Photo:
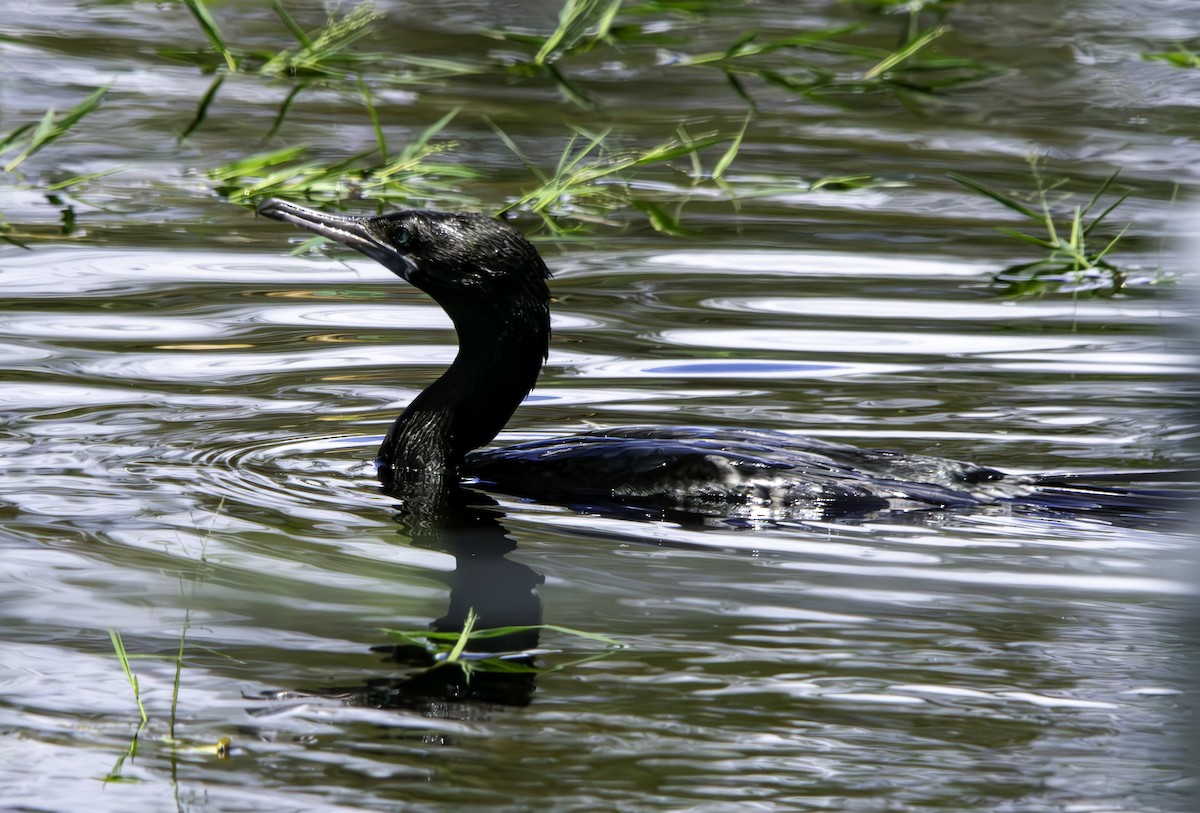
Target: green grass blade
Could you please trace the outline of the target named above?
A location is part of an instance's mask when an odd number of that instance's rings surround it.
[[[276,13],[298,42],[306,49],[312,49],[313,43],[306,33],[287,12],[280,0],[271,0],[272,7]]]
[[[483,639],[525,633],[537,630],[557,632],[563,634],[595,641],[617,647],[624,647],[623,643],[615,639],[603,635],[555,625],[543,624],[536,625],[517,625],[489,628],[473,631],[471,637],[475,639]],[[457,636],[457,633],[442,633],[441,635]]]
[[[119,632],[110,628],[109,632],[112,643],[125,675],[133,690],[135,699],[140,715],[141,721],[143,725],[149,720],[140,696],[138,681],[130,666],[128,655]]]
[[[623,648],[625,644],[613,638],[596,633],[590,633],[585,631],[554,625],[545,624],[539,625],[541,629],[557,632],[563,634],[586,639],[602,643],[610,646]]]
[[[177,716],[178,703],[181,685],[181,677],[183,665],[183,658],[188,628],[190,621],[190,609],[186,614],[183,628],[181,634],[176,658],[169,725],[170,738],[174,739]]]
[[[1112,212],[1119,206],[1132,194],[1132,189],[1122,194],[1087,226],[1082,233],[1086,236],[1096,227],[1103,223]]]
[[[1130,227],[1129,225],[1126,225],[1105,247],[1102,251],[1098,253],[1094,259],[1095,262],[1099,262],[1115,247],[1119,240],[1121,240]]]
[[[863,74],[863,78],[869,80],[877,78],[889,70],[906,61],[929,44],[949,31],[948,26],[936,26],[909,43],[903,48],[889,55]]]
[[[5,165],[5,170],[10,172],[34,152],[34,145],[47,137],[53,128],[55,108],[48,108],[35,128],[24,151],[19,154],[17,158]]]
[[[972,179],[954,172],[949,172],[946,176],[965,187],[994,200],[998,203],[1031,219],[1041,222],[1044,220],[1043,215],[1016,200]]]
[[[599,106],[585,91],[570,80],[552,64],[547,64],[542,67],[557,86],[561,94],[569,101],[585,110],[592,111],[596,110]]]
[[[68,188],[72,186],[83,184],[88,182],[124,171],[126,167],[117,167],[88,174],[69,178],[44,187],[44,191],[51,192],[60,191]]]
[[[357,83],[361,93],[379,145],[380,159],[385,164],[388,160],[388,148],[377,110],[374,106],[370,90],[360,73],[357,77]]]
[[[215,180],[225,180],[255,174],[261,171],[265,168],[293,161],[303,154],[307,148],[303,145],[297,145],[269,152],[255,154],[234,161],[210,171],[209,176]]]
[[[732,59],[742,54],[749,44],[759,36],[759,30],[749,30],[734,40],[728,47],[725,52],[725,58]]]
[[[545,65],[554,53],[574,49],[585,37],[589,29],[595,26],[597,31],[592,39],[597,40],[606,36],[613,19],[620,7],[622,0],[566,0],[560,11],[558,26],[543,42],[533,61],[537,65]]]
[[[1044,248],[1054,250],[1058,250],[1063,247],[1057,242],[1051,242],[1035,236],[1013,229],[1005,227],[997,227],[997,231],[1025,242]]]
[[[1070,224],[1071,228],[1071,233],[1069,241],[1069,246],[1076,250],[1082,250],[1083,231],[1082,224],[1082,213],[1080,208],[1076,207]]]
[[[548,180],[542,171],[532,162],[526,157],[516,144],[514,140],[491,119],[486,119],[487,123],[493,130],[505,145],[530,172],[541,182],[545,184]]]
[[[301,82],[292,88],[281,104],[272,122],[271,126],[262,140],[269,141],[275,137],[281,128],[292,105],[300,93],[307,87],[307,83]]]
[[[745,102],[752,112],[756,112],[758,108],[756,101],[750,95],[741,81],[733,70],[727,69],[723,69],[723,73],[737,96],[738,96]]]
[[[231,72],[237,72],[238,68],[235,58],[226,45],[223,37],[218,26],[208,10],[203,0],[184,0],[185,4],[196,20],[200,28],[214,48],[222,57]]]
[[[4,169],[10,172],[28,158],[45,147],[49,145],[68,132],[78,121],[91,112],[99,105],[109,88],[105,87],[96,90],[85,99],[57,120],[53,118],[54,109],[48,110],[30,137],[28,144],[21,154],[7,164]]]
[[[696,233],[683,226],[678,216],[672,214],[659,204],[642,200],[636,200],[632,203],[636,208],[645,213],[652,228],[661,233],[677,237],[697,237]]]
[[[479,618],[473,608],[469,609],[461,632],[458,639],[446,658],[446,662],[451,663],[458,662],[465,650],[475,624]]]
[[[753,115],[748,113],[741,129],[734,139],[730,146],[718,161],[714,168],[711,177],[714,180],[719,180],[732,163],[736,157]]]
[[[1107,191],[1120,173],[1120,169],[1117,169],[1104,180],[1101,185],[1091,197],[1087,205],[1082,208],[1082,216],[1087,216],[1100,199]]]
[[[214,79],[198,104],[195,116],[180,135],[178,140],[181,142],[186,139],[197,129],[201,126],[213,101],[225,78],[225,74],[219,74]]]
[[[35,125],[31,122],[19,126],[2,139],[0,139],[0,154],[11,148],[23,135],[31,130]]]
[[[608,636],[555,625],[542,624],[532,625],[512,625],[474,630],[472,621],[472,628],[468,637],[472,640],[480,640],[539,631],[551,631],[575,637],[591,640],[615,647],[625,647],[624,643]],[[463,632],[409,631],[405,630],[383,629],[384,633],[395,640],[424,647],[428,642],[437,641],[447,644],[460,641],[463,637]]]

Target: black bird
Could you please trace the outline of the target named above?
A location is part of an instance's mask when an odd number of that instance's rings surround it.
[[[465,479],[503,493],[570,504],[652,506],[706,514],[787,517],[865,516],[885,512],[1019,502],[1069,510],[1143,510],[1151,493],[1075,484],[1074,476],[1016,475],[966,462],[857,447],[769,431],[675,427],[623,427],[475,452],[496,436],[531,389],[548,354],[550,331],[548,269],[532,244],[509,224],[484,215],[407,210],[376,216],[335,216],[272,198],[257,208],[260,214],[295,225],[361,252],[433,298],[452,319],[459,338],[459,354],[446,372],[419,395],[397,419],[380,448],[377,463],[382,481],[400,498],[429,493]]]

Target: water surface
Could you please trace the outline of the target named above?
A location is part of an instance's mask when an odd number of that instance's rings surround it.
[[[288,257],[292,232],[213,196],[202,173],[249,150],[307,141],[330,160],[370,146],[374,135],[353,90],[312,90],[299,98],[279,139],[259,146],[288,85],[232,76],[200,131],[176,143],[210,77],[157,55],[164,45],[199,47],[202,37],[180,5],[62,2],[10,7],[0,21],[3,131],[112,81],[111,96],[85,127],[30,162],[30,179],[124,167],[74,202],[83,238],[0,249],[0,581],[0,784],[7,807],[20,810],[529,810],[1147,811],[1191,809],[1181,702],[1191,645],[1177,619],[1189,600],[1190,535],[1173,525],[992,509],[850,522],[687,522],[601,516],[499,497],[489,526],[512,551],[476,562],[409,534],[377,488],[369,459],[394,415],[454,357],[451,324],[424,296],[359,257]],[[1046,152],[1060,172],[1093,184],[1117,168],[1136,191],[1120,214],[1135,223],[1120,258],[1152,281],[1186,267],[1172,247],[1196,170],[1200,95],[1194,74],[1140,57],[1198,33],[1187,3],[1020,3],[956,6],[948,49],[1004,64],[1005,75],[916,111],[885,95],[843,99],[836,107],[753,86],[760,108],[733,174],[796,187],[733,207],[713,199],[684,210],[694,239],[661,236],[644,227],[539,245],[554,273],[554,341],[542,380],[500,439],[511,441],[625,423],[761,427],[1034,471],[1186,466],[1193,365],[1178,329],[1192,311],[1171,284],[1142,285],[1119,297],[1004,297],[992,275],[1029,257],[1026,247],[991,230],[1012,214],[946,180],[948,170],[1028,189],[1027,152]],[[577,63],[603,110],[588,115],[562,102],[552,84],[484,76],[378,93],[385,126],[396,144],[458,105],[462,160],[514,180],[523,172],[481,116],[486,113],[552,165],[571,121],[606,122],[629,141],[666,139],[679,121],[736,130],[746,109],[719,74],[654,67],[664,55],[639,49]],[[413,672],[377,652],[386,628],[424,629],[490,579],[493,600],[540,612],[544,622],[613,636],[626,647],[594,661],[603,645],[546,631],[540,663],[564,667],[521,685],[514,701],[405,705],[387,691]],[[486,25],[549,30],[558,4],[380,3],[388,20],[370,47],[492,60],[507,47],[470,33]],[[724,9],[678,28],[712,49],[754,26],[776,35],[861,19],[881,44],[898,29],[840,4],[778,2]],[[241,43],[281,48],[285,34],[266,5],[228,2],[213,11]],[[10,222],[53,229],[63,206],[0,175],[0,213]],[[137,726],[137,711],[107,630],[121,632],[151,721],[119,768]],[[814,177],[853,172],[891,182],[865,190],[802,191]],[[173,661],[187,632],[172,733]],[[324,19],[320,5],[294,4],[308,26]],[[204,748],[231,739],[227,760]]]

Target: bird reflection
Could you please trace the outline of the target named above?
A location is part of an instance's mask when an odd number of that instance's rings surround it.
[[[534,627],[542,621],[541,601],[535,589],[544,578],[530,568],[505,556],[517,547],[500,520],[503,515],[495,501],[487,495],[450,484],[433,495],[410,496],[396,509],[395,518],[414,546],[446,553],[455,558],[456,568],[449,576],[449,610],[432,624],[434,632],[461,632],[471,611],[476,615],[475,631],[513,626],[525,628],[516,632],[471,641],[472,654],[531,652],[539,645],[539,631]],[[534,673],[473,670],[469,676],[459,664],[444,664],[399,680],[387,680],[368,687],[371,705],[391,707],[436,702],[475,702],[518,706],[527,704],[534,690]],[[411,666],[433,666],[429,653],[421,647],[382,647],[395,662]],[[532,657],[520,659],[530,664]]]
[[[500,520],[504,515],[492,497],[452,484],[443,484],[438,488],[414,494],[398,495],[394,518],[399,525],[398,532],[409,545],[453,555],[457,567],[447,577],[450,604],[445,614],[430,624],[433,632],[460,633],[472,613],[475,617],[473,631],[512,627],[522,628],[507,634],[470,640],[469,660],[450,662],[438,661],[430,651],[418,645],[393,645],[374,647],[401,675],[371,679],[360,685],[331,687],[308,691],[271,693],[270,700],[320,697],[337,700],[348,705],[411,710],[429,717],[464,720],[479,716],[490,706],[528,706],[535,688],[536,671],[529,669],[538,646],[542,609],[536,589],[544,577],[527,566],[506,557],[516,546]],[[519,653],[503,661],[511,670],[495,671],[484,666],[479,659],[503,653]]]

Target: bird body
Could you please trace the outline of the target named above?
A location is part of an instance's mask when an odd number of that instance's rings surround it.
[[[604,502],[677,508],[726,515],[748,505],[774,516],[842,516],[916,509],[953,508],[1017,501],[1068,508],[1103,506],[1106,496],[1129,494],[1115,489],[1085,489],[1052,475],[1018,475],[955,460],[862,448],[771,431],[682,427],[622,427],[477,451],[493,440],[534,385],[547,354],[550,334],[548,270],[532,243],[506,223],[483,215],[406,210],[373,217],[331,215],[278,200],[267,200],[258,213],[293,224],[357,250],[430,295],[451,317],[459,338],[459,352],[447,372],[417,396],[395,422],[381,446],[377,463],[382,481],[398,496],[409,499],[464,480],[498,492],[571,504]]]
[[[772,431],[689,427],[620,427],[471,453],[460,470],[487,487],[512,494],[567,501],[615,499],[695,510],[752,506],[774,515],[835,515],[907,508],[956,507],[1014,497],[1031,490],[1032,480],[984,467],[945,459],[871,450]]]

